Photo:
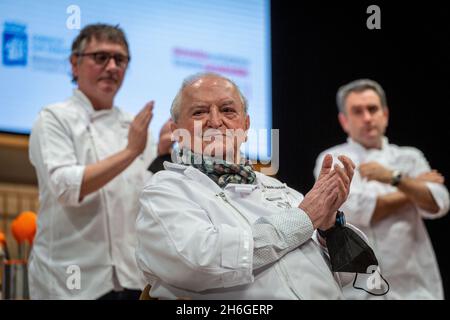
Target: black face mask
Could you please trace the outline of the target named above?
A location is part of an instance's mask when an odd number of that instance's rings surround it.
[[[326,237],[327,245],[333,272],[367,273],[368,268],[371,266],[378,266],[378,261],[373,251],[361,237],[354,231],[348,227],[344,226],[336,226],[327,232]]]
[[[350,228],[345,226],[345,220],[342,212],[338,212],[336,223],[336,225],[327,231],[320,231],[320,234],[325,237],[330,258],[331,268],[333,272],[343,272],[356,273],[353,284],[354,288],[363,290],[373,295],[385,295],[389,290],[389,285],[385,279],[379,274],[386,283],[387,285],[387,291],[381,294],[369,292],[363,288],[355,287],[355,284],[358,273],[363,273],[368,274],[379,271],[378,266],[378,261],[373,251],[370,247],[355,231]]]

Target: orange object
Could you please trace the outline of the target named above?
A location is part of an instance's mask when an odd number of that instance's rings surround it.
[[[6,244],[6,237],[4,233],[0,231],[0,244],[6,245],[4,244]]]
[[[30,211],[24,211],[17,216],[13,221],[11,225],[11,230],[14,237],[19,244],[27,240],[31,244],[33,242],[37,227],[37,216],[34,212]]]

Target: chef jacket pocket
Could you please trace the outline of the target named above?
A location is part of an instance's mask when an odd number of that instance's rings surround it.
[[[278,191],[274,191],[264,192],[263,194],[263,198],[264,202],[276,207],[280,209],[287,209],[292,208],[289,199],[284,191],[276,190]]]

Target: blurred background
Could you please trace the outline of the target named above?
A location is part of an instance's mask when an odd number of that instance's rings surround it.
[[[326,148],[346,141],[346,137],[337,120],[336,93],[339,86],[357,78],[370,78],[379,82],[385,90],[390,113],[389,125],[386,134],[391,144],[417,147],[424,153],[431,167],[440,171],[446,178],[445,186],[450,187],[450,130],[448,121],[450,73],[450,48],[448,44],[450,32],[450,11],[443,1],[429,1],[417,5],[404,1],[341,1],[334,3],[319,1],[298,2],[293,7],[276,1],[272,1],[272,38],[273,128],[280,128],[280,169],[277,177],[305,193],[312,187],[314,180],[312,173],[317,155]],[[450,262],[448,258],[448,244],[447,232],[450,228],[450,216],[426,223],[439,264],[447,300],[450,293]],[[374,4],[381,8],[381,30],[370,30],[366,27],[367,7]]]

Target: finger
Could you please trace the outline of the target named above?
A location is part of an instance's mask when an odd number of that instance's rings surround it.
[[[150,122],[153,116],[154,101],[151,101],[145,105],[142,111],[143,112],[139,114],[137,120],[137,124],[142,128],[148,128]]]
[[[318,179],[315,184],[314,187],[321,188],[326,187],[330,181],[334,179],[334,176],[337,174],[334,170],[330,172],[326,175],[323,175],[321,179],[320,180]]]
[[[318,179],[322,178],[324,176],[330,172],[332,167],[333,159],[331,155],[332,154],[326,154],[322,162],[322,165]]]
[[[138,114],[137,114],[133,120],[133,125],[137,130],[141,130],[144,126],[149,113],[149,111],[151,107],[149,105],[145,105],[143,109],[142,108]]]
[[[338,165],[335,165],[334,168],[338,173],[341,177],[342,175],[344,179],[345,177],[344,181],[348,182],[349,185],[352,180],[353,174],[353,169],[350,163],[346,161],[344,161],[344,168]]]
[[[344,165],[345,167],[345,163],[349,164],[353,170],[354,168],[355,170],[356,166],[352,160],[348,157],[344,155],[340,155],[338,158]]]
[[[152,112],[154,105],[154,101],[149,101],[151,102],[146,103],[144,107],[141,110],[138,115],[142,117],[145,117]]]
[[[338,181],[339,192],[338,197],[343,199],[343,202],[346,198],[349,190],[348,185],[349,184],[345,184],[344,181],[340,180],[341,181]]]
[[[334,205],[335,205],[335,209],[338,209],[346,199],[348,194],[348,188],[344,183],[342,180],[337,180],[336,183],[336,188],[334,192],[336,193],[336,197]]]
[[[350,180],[353,178],[354,172],[356,166],[355,165],[351,159],[345,156],[339,156],[339,160],[343,163],[345,170]]]
[[[152,119],[154,114],[153,113],[153,104],[150,109],[150,111],[148,115],[145,119],[145,126],[148,127]]]
[[[153,112],[154,105],[154,101],[151,101],[145,105],[144,110],[145,110],[144,114],[144,118],[146,119],[152,116]]]
[[[340,166],[336,164],[334,167],[335,172],[336,171],[339,178],[345,185],[346,186],[350,184],[350,180],[346,173]]]
[[[145,114],[149,113],[152,108],[153,110],[154,101],[151,101],[145,104],[145,105],[139,112],[136,116],[136,118],[140,117],[138,118],[144,117]]]

